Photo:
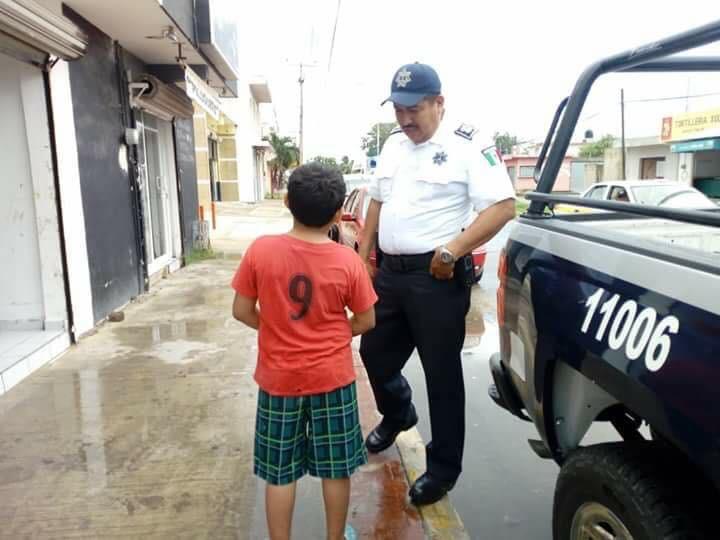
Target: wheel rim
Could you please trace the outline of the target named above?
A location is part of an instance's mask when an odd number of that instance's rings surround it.
[[[632,535],[619,517],[607,507],[599,503],[593,502],[589,502],[581,506],[576,512],[573,518],[570,537],[571,540],[633,540]]]

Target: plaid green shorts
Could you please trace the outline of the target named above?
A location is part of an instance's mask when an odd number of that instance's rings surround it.
[[[360,425],[355,382],[330,392],[301,397],[273,396],[259,389],[254,450],[254,474],[274,485],[285,485],[296,481],[306,473],[316,477],[330,479],[347,478],[360,466],[368,462]]]

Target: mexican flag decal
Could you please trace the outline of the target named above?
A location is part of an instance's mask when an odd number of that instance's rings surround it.
[[[502,164],[502,159],[496,147],[497,146],[491,146],[481,151],[483,155],[490,165],[491,166],[496,166]]]

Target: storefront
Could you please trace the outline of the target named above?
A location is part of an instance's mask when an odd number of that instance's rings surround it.
[[[671,153],[685,155],[684,168],[682,164],[680,173],[688,183],[712,198],[720,198],[720,108],[706,111],[681,114],[663,119],[662,130],[662,142],[670,143]]]
[[[177,118],[191,118],[193,114],[192,102],[176,86],[165,84],[152,75],[143,74],[137,77],[131,87],[131,106],[137,110],[136,123],[139,133],[137,144],[139,180],[141,187],[141,200],[148,274],[152,276],[164,270],[174,271],[181,266],[182,247],[180,201],[175,157],[176,153],[173,132],[173,121]]]
[[[197,168],[198,194],[199,204],[204,215],[210,217],[213,202],[238,201],[238,171],[236,153],[236,124],[224,113],[221,101],[216,92],[211,88],[190,68],[185,68],[185,80],[184,87],[187,94],[192,100],[194,107],[193,119],[195,138],[195,152]]]
[[[17,0],[0,0],[0,163],[3,169],[0,178],[0,394],[7,391],[31,372],[69,347],[72,322],[65,248],[62,236],[62,212],[59,203],[54,139],[50,131],[48,70],[56,59],[73,60],[83,55],[87,44],[86,37],[71,23],[33,2]]]

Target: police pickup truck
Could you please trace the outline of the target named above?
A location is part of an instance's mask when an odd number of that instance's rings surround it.
[[[516,220],[499,265],[498,314],[501,350],[490,361],[494,383],[488,391],[495,402],[517,416],[534,423],[540,438],[529,443],[539,456],[554,459],[561,467],[554,496],[553,533],[555,540],[603,539],[646,540],[700,538],[720,538],[718,491],[720,487],[720,214],[713,210],[678,209],[556,195],[551,192],[589,90],[598,76],[611,72],[720,71],[720,57],[675,56],[679,52],[720,40],[720,21],[596,62],[581,75],[570,97],[562,101],[554,117],[536,168],[537,189],[526,197],[532,201],[528,211]],[[582,444],[592,423],[609,421],[618,433],[614,441]],[[571,204],[605,211],[554,215],[556,204]]]

